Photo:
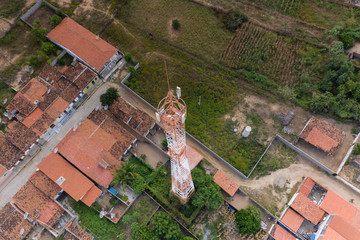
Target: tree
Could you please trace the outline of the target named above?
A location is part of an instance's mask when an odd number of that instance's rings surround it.
[[[130,63],[132,60],[132,55],[128,53],[126,53],[125,55],[124,53],[124,58],[126,61],[126,62]]]
[[[144,179],[141,175],[137,177],[130,183],[131,188],[133,189],[135,194],[139,194],[143,192],[145,189],[145,181]]]
[[[248,20],[247,16],[238,11],[229,10],[231,11],[227,12],[223,18],[223,22],[225,26],[228,30],[234,31],[243,23],[247,22]]]
[[[41,42],[41,49],[44,53],[48,55],[53,54],[55,54],[57,50],[57,48],[53,43],[49,42]]]
[[[161,143],[162,146],[167,152],[168,148],[168,143],[166,138],[164,138]]]
[[[255,207],[251,205],[246,208],[247,209],[242,209],[237,212],[235,216],[236,217],[236,221],[238,228],[239,232],[245,234],[256,234],[261,228],[261,224],[262,214],[260,210]]]
[[[121,185],[122,185],[123,189],[125,189],[126,185],[131,183],[135,178],[139,176],[140,175],[134,172],[136,166],[132,164],[128,163],[124,163],[122,167],[121,168],[117,167],[116,170],[116,171],[117,172],[113,173],[114,180],[113,178],[112,184],[116,186]]]
[[[344,44],[344,48],[347,49],[354,46],[354,38],[351,36],[345,33],[341,34],[338,35],[340,41]]]
[[[57,15],[52,15],[54,16],[50,17],[49,16],[50,24],[52,27],[56,27],[62,20],[61,16]]]
[[[180,228],[177,222],[174,221],[167,213],[163,212],[158,212],[160,213],[155,214],[153,218],[151,220],[152,228],[156,236],[157,236],[162,239],[169,240],[175,240],[179,239],[181,232]]]
[[[217,184],[213,182],[212,176],[205,174],[203,170],[196,167],[192,172],[192,176],[196,191],[195,192],[190,203],[197,207],[206,207],[210,211],[215,211],[223,202],[223,198],[221,194],[220,188]]]
[[[178,19],[176,19],[172,21],[172,25],[173,29],[178,30],[179,29],[181,25]]]
[[[37,41],[41,43],[42,42],[46,40],[46,37],[45,37],[47,30],[45,28],[41,27],[40,22],[37,18],[33,23],[34,28],[30,30],[31,34],[34,36]]]
[[[36,68],[41,64],[41,62],[39,58],[37,56],[31,55],[28,60],[27,63],[29,65],[35,69]]]
[[[360,144],[356,144],[353,152],[355,155],[360,155]]]
[[[104,106],[109,105],[110,105],[120,96],[115,88],[110,88],[108,89],[107,89],[106,93],[102,94],[100,97],[101,104]]]
[[[157,239],[153,234],[150,228],[147,226],[143,224],[140,224],[136,222],[135,222],[131,225],[131,229],[132,231],[131,236],[132,240],[145,240],[143,239],[152,240],[157,240]]]

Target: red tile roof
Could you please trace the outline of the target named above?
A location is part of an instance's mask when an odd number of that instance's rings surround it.
[[[14,145],[8,140],[6,138],[4,134],[0,131],[0,164],[7,169],[9,169],[23,156],[23,152]]]
[[[98,71],[111,59],[116,53],[117,49],[105,41],[89,31],[71,19],[69,18],[64,18],[61,23],[54,28],[47,36],[51,40],[68,49],[75,54],[81,59],[87,63]]]
[[[81,200],[84,203],[88,206],[90,207],[96,200],[102,192],[101,190],[94,185],[86,194]]]
[[[312,145],[321,149],[325,152],[327,152],[331,155],[335,154],[336,150],[343,141],[345,137],[345,133],[334,126],[322,120],[312,117],[303,132],[301,133],[300,138],[304,139],[304,140]]]
[[[24,216],[18,211],[9,203],[7,203],[0,211],[0,239],[3,240],[24,239],[30,232],[34,226],[34,225],[24,218]]]
[[[10,125],[8,125],[9,129],[8,130],[5,134],[6,139],[22,151],[26,151],[38,138],[38,135],[30,129],[28,128],[23,124],[19,122],[15,122]]]
[[[304,182],[302,184],[298,191],[300,193],[305,194],[303,195],[308,196],[310,193],[312,189],[316,183],[310,178],[306,178]]]
[[[188,159],[190,170],[194,169],[198,164],[204,157],[199,153],[188,145],[186,145],[186,149],[185,152]]]
[[[55,119],[60,116],[69,105],[69,103],[63,99],[64,98],[59,97],[50,105],[46,112],[51,116],[49,117],[55,118]]]
[[[81,200],[88,192],[93,186],[94,188],[94,183],[91,181],[79,171],[75,168],[58,154],[52,153],[37,166],[44,173],[53,181],[58,183],[61,188],[65,191],[73,198],[77,201]],[[63,178],[63,182],[61,184],[60,178]]]
[[[304,220],[304,218],[300,215],[294,211],[290,208],[287,209],[286,213],[281,220],[282,224],[283,222],[284,224],[295,232],[297,232]]]
[[[61,188],[41,171],[35,171],[29,179],[28,181],[29,181],[37,188],[42,191],[45,195],[51,199],[54,199],[56,196],[61,190]]]
[[[72,221],[66,226],[66,230],[68,231],[79,239],[82,240],[90,240],[94,239],[92,235],[83,230],[79,225]]]
[[[274,235],[275,239],[278,240],[296,240],[296,238],[291,234],[280,226],[278,225],[276,225],[276,229]]]
[[[4,175],[7,171],[7,169],[0,164],[0,177]]]
[[[115,166],[121,167],[120,158],[135,139],[129,132],[117,123],[110,117],[105,114],[101,111],[94,110],[82,123],[75,131],[70,131],[57,146],[60,153],[68,160],[78,168],[85,174],[103,187],[107,187],[111,182],[113,178],[111,173],[115,170]],[[103,161],[107,162],[110,165],[105,169],[99,164]]]
[[[353,205],[342,198],[334,192],[332,190],[328,190],[328,191],[320,206],[323,210],[330,214],[335,214],[341,217],[358,229],[360,229],[360,210],[358,209]]]
[[[325,214],[325,211],[321,209],[318,205],[313,202],[305,195],[299,192],[297,196],[291,205],[291,207],[305,218],[311,222],[316,225],[321,221]]]
[[[360,228],[354,226],[339,216],[335,215],[331,220],[325,232],[323,239],[326,240],[335,240],[339,239],[352,240],[359,240],[360,238]]]
[[[36,121],[40,119],[43,114],[43,111],[41,109],[37,108],[34,111],[26,117],[25,118],[22,123],[27,127],[30,128]]]
[[[12,200],[16,205],[20,209],[24,212],[27,212],[29,217],[32,219],[36,219],[39,223],[46,227],[54,225],[61,216],[64,211],[55,201],[51,199],[47,196],[32,183],[29,180],[15,195]]]
[[[220,170],[218,170],[214,176],[214,182],[217,184],[226,192],[231,196],[233,196],[238,189],[239,187],[239,185],[237,184],[230,178],[224,173]]]

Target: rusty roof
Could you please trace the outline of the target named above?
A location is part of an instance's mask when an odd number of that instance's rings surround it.
[[[335,214],[341,217],[354,226],[360,229],[360,210],[358,209],[353,205],[349,202],[345,200],[331,190],[328,190],[320,206],[323,210],[330,214]]]
[[[314,146],[319,148],[331,155],[335,154],[336,151],[340,144],[344,141],[345,133],[337,128],[331,124],[319,119],[312,117],[300,136],[303,139]]]
[[[75,54],[81,59],[87,63],[98,71],[111,59],[116,53],[117,49],[79,24],[67,17],[62,20],[62,22],[55,27],[47,36],[50,39],[60,45],[68,49]]]
[[[316,225],[321,221],[325,214],[325,211],[320,208],[317,204],[313,202],[305,195],[299,192],[297,196],[291,205],[291,207],[305,218],[311,222]]]
[[[76,223],[73,221],[70,221],[66,227],[66,230],[78,238],[78,239],[83,240],[90,240],[94,239],[92,235],[88,233],[84,230]]]
[[[6,139],[22,151],[26,151],[37,139],[38,135],[29,128],[28,128],[23,124],[19,122],[15,122],[7,127],[9,127],[9,128],[7,132],[5,134]]]
[[[213,178],[215,183],[219,185],[223,190],[231,196],[232,196],[235,194],[239,187],[240,186],[233,181],[233,180],[220,170],[218,170],[214,176]]]
[[[109,106],[109,110],[115,117],[120,119],[142,135],[146,135],[147,132],[153,127],[155,123],[154,119],[144,112],[136,108],[131,105],[126,101],[120,97],[118,97],[114,102],[114,103]]]
[[[94,110],[82,123],[75,131],[70,131],[58,145],[59,152],[63,156],[78,168],[85,174],[101,186],[106,187],[109,185],[113,178],[111,173],[115,170],[115,166],[121,167],[120,158],[135,139],[130,133],[111,118],[101,111]],[[103,161],[107,162],[110,165],[105,169],[99,164]]]
[[[22,239],[26,237],[30,232],[34,226],[34,225],[24,218],[23,214],[21,213],[9,203],[7,203],[0,211],[0,239],[5,240]]]
[[[312,189],[315,185],[316,184],[311,178],[307,177],[300,187],[298,191],[298,192],[303,194],[307,196],[309,195]]]
[[[51,199],[54,199],[57,194],[61,191],[61,188],[47,176],[42,172],[40,171],[35,171],[29,179],[28,181],[29,181],[37,188],[42,191],[45,195]]]
[[[94,186],[94,183],[92,182],[85,176],[59,155],[60,154],[51,153],[48,157],[43,160],[38,166],[39,169],[48,176],[51,180],[55,182],[75,200],[78,201],[83,198],[88,191]]]
[[[31,219],[35,219],[41,224],[46,227],[54,225],[61,216],[64,211],[55,201],[51,199],[44,193],[33,184],[32,182],[28,181],[15,195],[12,199],[16,206],[24,212],[28,213],[28,215]]]
[[[8,140],[6,138],[4,134],[0,131],[0,164],[7,169],[9,169],[23,156],[23,152],[14,145]]]
[[[283,222],[284,224],[295,232],[297,232],[304,220],[304,218],[300,215],[294,211],[290,208],[289,207],[285,214],[281,220],[282,224]]]
[[[359,228],[352,225],[339,216],[335,215],[331,220],[328,226],[322,239],[325,240],[359,240],[360,238],[360,232]]]
[[[295,237],[283,228],[281,227],[282,226],[276,225],[275,233],[274,234],[274,238],[277,240],[296,240],[296,237]]]

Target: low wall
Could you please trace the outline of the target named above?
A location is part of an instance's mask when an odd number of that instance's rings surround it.
[[[356,4],[347,3],[337,0],[327,0],[325,1],[333,3],[347,7],[355,7],[360,8],[360,7],[355,5]]]

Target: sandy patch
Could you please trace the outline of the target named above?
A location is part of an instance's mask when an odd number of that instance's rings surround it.
[[[174,18],[174,19],[169,20],[168,25],[168,31],[170,38],[175,38],[178,34],[181,28],[181,25],[180,28],[177,30],[175,30],[172,26],[172,21],[176,19],[178,19],[180,23],[180,20],[178,18]]]
[[[0,17],[0,37],[1,39],[4,35],[5,37],[5,34],[11,27],[10,23]]]

